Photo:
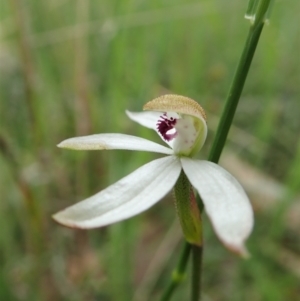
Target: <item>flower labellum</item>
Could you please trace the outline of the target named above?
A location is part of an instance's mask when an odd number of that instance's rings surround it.
[[[62,141],[58,147],[79,150],[100,150],[117,149],[147,151],[165,154],[167,156],[153,161],[144,165],[112,185],[91,197],[55,214],[53,218],[61,224],[69,227],[89,229],[108,225],[129,218],[146,210],[161,199],[174,188],[175,192],[177,210],[185,238],[188,242],[198,245],[202,245],[202,234],[200,213],[193,194],[193,188],[198,192],[203,202],[207,214],[218,237],[226,247],[241,255],[248,254],[244,245],[253,228],[253,211],[248,198],[243,189],[236,179],[220,166],[214,163],[193,158],[202,147],[205,141],[207,133],[206,116],[202,107],[192,99],[177,95],[164,95],[145,104],[143,112],[126,112],[130,119],[148,128],[155,130],[162,139],[169,147],[138,137],[122,134],[101,134],[72,138]]]
[[[173,149],[176,155],[193,156],[201,149],[205,141],[207,134],[206,115],[202,107],[195,101],[189,98],[177,95],[164,95],[149,102],[144,105],[144,110],[148,110],[162,112],[156,126],[156,130],[161,136]]]

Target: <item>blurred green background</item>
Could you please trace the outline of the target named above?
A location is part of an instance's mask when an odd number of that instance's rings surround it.
[[[154,300],[160,295],[170,276],[180,250],[182,238],[171,196],[141,215],[110,227],[88,231],[70,230],[51,221],[51,214],[97,192],[158,155],[125,151],[81,152],[57,149],[56,144],[69,137],[104,132],[118,132],[137,135],[161,142],[155,133],[134,124],[124,114],[125,109],[140,111],[144,103],[162,94],[169,93],[181,94],[195,99],[204,107],[208,114],[209,137],[199,157],[206,159],[231,80],[245,41],[250,22],[243,19],[248,1],[196,0],[104,0],[100,1],[78,0],[53,0],[49,1],[27,0],[1,0],[0,6],[0,233],[0,300],[68,300],[135,301]],[[255,207],[256,222],[254,232],[247,242],[252,258],[245,261],[228,252],[216,238],[207,219],[204,217],[205,237],[203,284],[203,300],[234,300],[268,301],[297,300],[300,294],[300,142],[299,138],[300,122],[299,94],[300,50],[299,2],[291,0],[277,0],[274,6],[269,26],[264,29],[222,158],[221,163],[242,182]],[[189,275],[172,300],[187,300],[189,293]]]

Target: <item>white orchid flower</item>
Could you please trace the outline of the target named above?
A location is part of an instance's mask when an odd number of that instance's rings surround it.
[[[122,134],[99,134],[81,137],[70,138],[60,143],[58,147],[79,150],[102,150],[117,149],[147,151],[165,154],[168,156],[151,161],[102,191],[54,215],[54,219],[61,224],[74,228],[89,229],[108,225],[134,216],[146,210],[164,197],[173,188],[183,171],[188,180],[199,194],[204,204],[206,212],[217,235],[224,245],[233,251],[243,255],[247,253],[244,243],[251,232],[253,225],[253,213],[251,205],[243,189],[236,179],[224,169],[217,164],[207,161],[192,158],[201,148],[205,141],[207,133],[206,116],[204,111],[198,103],[187,97],[175,95],[165,95],[148,102],[144,107],[145,112],[136,113],[127,111],[129,118],[148,128],[154,129],[169,146],[169,148],[143,138]]]

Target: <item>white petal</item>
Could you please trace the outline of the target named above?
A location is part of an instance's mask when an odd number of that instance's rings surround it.
[[[103,150],[116,149],[133,150],[154,152],[166,154],[173,154],[173,150],[161,145],[146,139],[134,136],[122,134],[96,134],[94,135],[86,136],[71,138],[63,141],[57,146],[63,148],[68,148],[78,150]]]
[[[94,228],[106,225],[123,220],[138,214],[144,211],[153,205],[166,195],[171,190],[178,178],[181,170],[181,166],[178,158],[174,156],[167,156],[153,161],[141,167],[135,171],[109,187],[93,196],[58,213],[53,216],[56,221],[67,226],[77,228]]]
[[[250,234],[253,227],[253,211],[249,200],[243,189],[237,180],[223,168],[216,164],[208,161],[193,160],[188,158],[182,158],[181,161],[183,169],[191,183],[195,187],[199,193],[205,206],[205,209],[212,223],[216,233],[222,242],[230,249],[242,255],[248,255],[243,243]]]
[[[134,121],[145,127],[152,129],[156,131],[157,123],[159,119],[162,114],[161,112],[146,111],[144,112],[133,112],[126,110],[126,113],[129,118]]]

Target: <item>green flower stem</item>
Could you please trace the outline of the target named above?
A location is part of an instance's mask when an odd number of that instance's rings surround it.
[[[264,20],[259,24],[255,24],[255,26],[251,26],[249,31],[243,51],[229,91],[217,130],[209,156],[209,160],[216,163],[218,162],[225,144],[230,127],[232,123],[233,119],[248,73],[264,24]],[[193,250],[193,254],[192,293],[191,300],[195,301],[200,299],[201,289],[200,281],[201,279],[201,275],[202,247],[200,251]],[[184,272],[190,251],[193,246],[186,242],[185,241],[184,249],[185,251],[180,254],[179,263],[185,263],[185,265],[181,265],[181,274]],[[168,296],[160,300],[162,301],[169,300],[174,290],[178,284],[174,285],[173,278],[165,293],[163,296]],[[199,208],[203,207],[202,201],[199,197],[198,200]],[[200,270],[196,273],[196,269]]]
[[[244,85],[259,39],[261,33],[264,25],[263,21],[259,26],[253,27],[255,26],[250,27],[248,35],[243,52],[241,57],[228,94],[225,105],[217,130],[210,153],[209,157],[209,161],[213,162],[218,163],[220,157],[227,138],[228,133],[233,120],[234,115],[243,89]]]
[[[253,26],[254,27],[256,28],[257,25],[262,24],[263,24],[266,19],[266,14],[267,16],[269,9],[270,11],[270,4],[271,0],[262,0],[260,1],[259,1],[255,14],[255,20]]]
[[[189,258],[190,252],[191,251],[190,244],[186,243],[185,244],[181,252],[181,253],[178,264],[175,270],[173,271],[171,279],[162,296],[160,300],[161,301],[169,301],[174,291],[185,278],[185,271],[187,263]]]
[[[192,250],[192,268],[191,297],[191,301],[196,301],[200,300],[201,292],[201,280],[202,262],[202,258],[203,258],[202,254],[203,250],[203,246],[189,245]]]

